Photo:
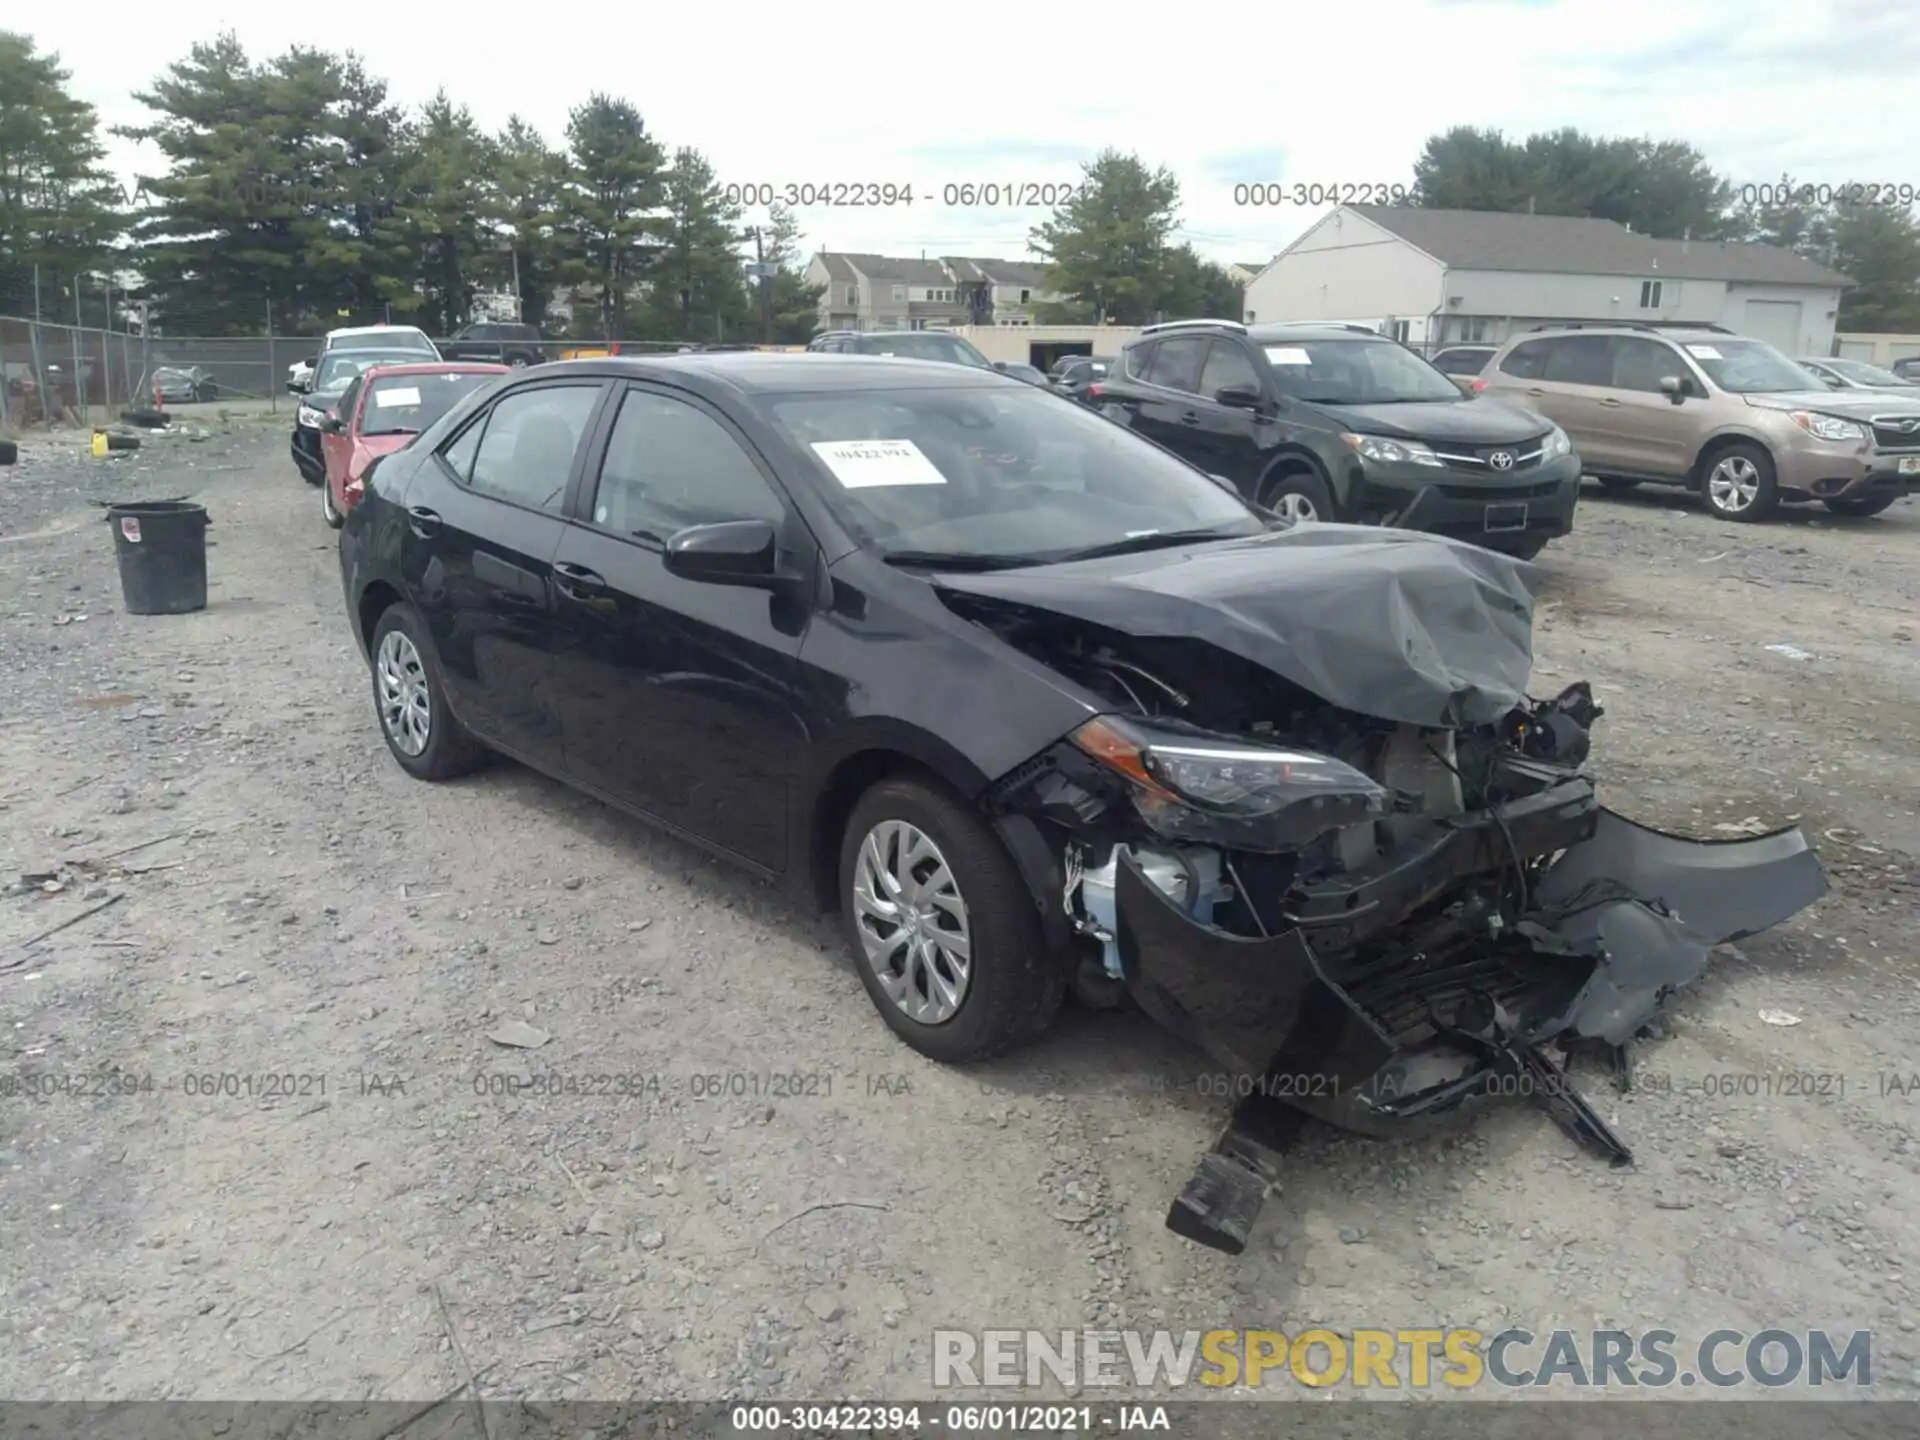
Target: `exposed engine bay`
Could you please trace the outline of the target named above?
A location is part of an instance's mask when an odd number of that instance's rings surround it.
[[[1622,1087],[1631,1085],[1633,1040],[1663,1003],[1703,972],[1711,947],[1778,924],[1826,892],[1825,872],[1797,829],[1731,842],[1698,842],[1641,827],[1601,807],[1583,767],[1601,708],[1584,682],[1542,701],[1523,696],[1494,717],[1424,725],[1339,707],[1241,653],[1193,636],[1142,637],[1017,601],[969,594],[947,603],[1101,700],[1104,712],[997,783],[987,805],[994,814],[1030,817],[1059,859],[1058,907],[1082,955],[1082,993],[1122,993],[1240,1077],[1234,1116],[1168,1215],[1178,1234],[1238,1253],[1304,1116],[1383,1135],[1496,1098],[1528,1097],[1582,1145],[1620,1165],[1632,1155],[1567,1076],[1577,1052],[1596,1051]]]

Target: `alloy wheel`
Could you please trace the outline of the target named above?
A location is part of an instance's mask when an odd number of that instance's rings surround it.
[[[381,722],[393,744],[410,758],[423,754],[431,736],[431,699],[424,663],[412,640],[402,630],[390,630],[382,641],[376,659]]]
[[[971,976],[971,936],[968,910],[943,854],[931,838],[908,821],[886,819],[867,833],[854,866],[852,897],[864,956],[885,994],[902,1013],[921,1025],[938,1025],[952,1019],[965,1001]]]
[[[1749,509],[1758,497],[1760,486],[1760,474],[1753,461],[1742,455],[1729,455],[1715,464],[1709,475],[1707,488],[1710,501],[1715,509],[1728,514],[1739,514]]]
[[[1278,516],[1293,522],[1317,522],[1320,518],[1311,498],[1296,492],[1290,492],[1277,497],[1272,508]]]

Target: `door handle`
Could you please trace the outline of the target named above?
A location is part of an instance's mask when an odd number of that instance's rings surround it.
[[[1604,407],[1613,408],[1619,408],[1623,402],[1616,398],[1612,397],[1604,397],[1598,403]]]
[[[568,563],[557,563],[553,566],[557,588],[575,600],[585,600],[604,595],[607,589],[606,582],[599,574],[585,567]]]
[[[1529,388],[1524,392],[1528,395],[1534,397],[1539,397],[1545,394],[1544,390],[1539,388]]]
[[[430,538],[438,533],[442,522],[439,514],[429,508],[416,506],[408,509],[408,521],[410,529],[420,538]]]
[[[1201,418],[1197,412],[1190,410],[1183,413],[1179,418],[1179,423],[1191,426],[1198,426],[1201,422]]]

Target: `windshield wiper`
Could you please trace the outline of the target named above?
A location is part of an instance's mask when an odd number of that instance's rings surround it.
[[[890,565],[908,567],[918,566],[955,571],[983,571],[1016,568],[1045,563],[1052,557],[1036,555],[998,555],[977,553],[912,550],[899,550],[886,552],[883,560]]]
[[[1243,538],[1213,526],[1186,530],[1155,531],[1132,535],[1116,541],[1052,557],[1056,563],[1061,563],[1129,554],[1190,542]]]

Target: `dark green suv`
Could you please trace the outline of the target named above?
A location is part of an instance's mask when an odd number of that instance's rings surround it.
[[[1246,497],[1289,518],[1389,525],[1447,535],[1526,558],[1571,530],[1579,486],[1580,462],[1561,428],[1522,407],[1467,395],[1407,347],[1363,327],[1332,324],[1271,324],[1249,327],[1229,321],[1183,321],[1149,327],[1124,347],[1117,365],[1088,392],[1087,403],[1201,468],[1232,482]]]

